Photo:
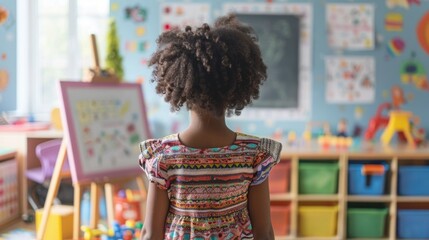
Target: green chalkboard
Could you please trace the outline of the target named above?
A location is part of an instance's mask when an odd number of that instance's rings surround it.
[[[260,98],[253,103],[252,107],[263,108],[297,108],[299,104],[298,100],[299,74],[299,60],[300,38],[300,17],[296,15],[264,14],[237,14],[239,20],[253,27],[258,37],[258,41],[260,46],[264,61],[267,66],[268,79],[261,88],[260,94]]]

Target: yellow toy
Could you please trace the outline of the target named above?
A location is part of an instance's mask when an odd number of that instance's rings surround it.
[[[410,118],[414,115],[410,112],[402,111],[396,110],[398,111],[391,111],[389,121],[386,128],[381,136],[381,141],[384,145],[388,145],[390,142],[393,136],[396,132],[402,132],[406,138],[407,142],[410,146],[415,146],[415,142],[414,141],[411,133]]]

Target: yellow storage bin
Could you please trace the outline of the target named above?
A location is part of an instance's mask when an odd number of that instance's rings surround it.
[[[54,240],[73,239],[73,213],[74,209],[73,206],[58,205],[54,205],[51,209],[50,214],[47,225],[45,235],[43,240]],[[43,209],[38,209],[36,212],[36,229],[38,229],[42,218]]]
[[[299,236],[304,237],[329,237],[336,236],[337,234],[338,206],[300,206],[298,210],[299,214],[299,221],[298,226]]]

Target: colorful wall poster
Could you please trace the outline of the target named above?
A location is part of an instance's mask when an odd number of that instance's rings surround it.
[[[369,50],[373,49],[375,44],[374,29],[374,6],[371,4],[326,4],[326,16],[328,32],[328,43],[331,48],[339,49],[360,50]]]
[[[208,23],[210,19],[210,4],[202,3],[164,3],[160,5],[160,19],[162,31],[165,31],[176,28],[183,28],[187,26],[195,27],[199,27],[204,23]]]
[[[325,59],[327,83],[326,84],[326,101],[329,103],[341,103],[345,104],[352,103],[373,103],[375,96],[375,62],[373,57],[328,57]]]

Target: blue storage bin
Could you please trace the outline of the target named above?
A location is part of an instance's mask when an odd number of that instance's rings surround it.
[[[398,238],[409,239],[429,239],[429,210],[398,210],[397,228],[397,232]]]
[[[362,169],[366,164],[362,163],[350,163],[349,165],[348,188],[349,194],[354,195],[383,195],[385,192],[386,173],[389,169],[389,165],[385,163],[371,163],[371,165],[384,165],[384,173],[381,175],[364,175]]]
[[[429,196],[429,166],[399,166],[398,185],[398,194],[408,196]]]

